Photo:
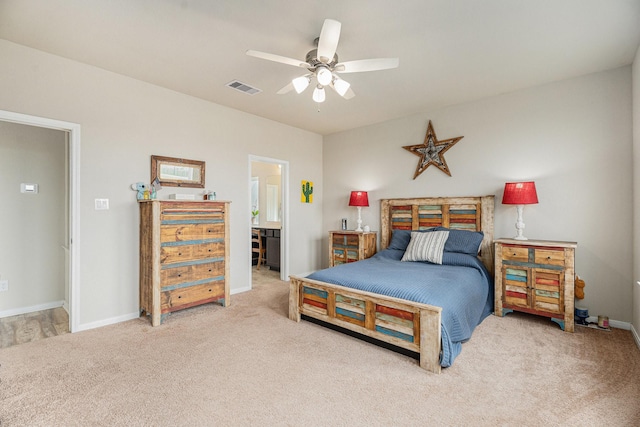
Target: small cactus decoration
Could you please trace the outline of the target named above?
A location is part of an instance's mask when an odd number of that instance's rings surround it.
[[[307,181],[302,181],[302,185],[301,202],[306,203],[312,203],[313,201],[313,182]]]

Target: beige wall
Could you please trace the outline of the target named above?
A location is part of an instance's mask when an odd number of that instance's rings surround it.
[[[138,310],[138,207],[130,185],[138,181],[149,182],[151,154],[202,160],[206,162],[206,188],[215,191],[219,200],[231,200],[231,292],[249,289],[250,283],[250,238],[249,155],[268,157],[290,162],[291,201],[290,208],[290,273],[310,272],[320,266],[322,186],[322,139],[319,135],[284,125],[59,57],[0,40],[0,109],[81,124],[80,183],[81,238],[80,243],[80,329],[87,328],[135,317]],[[303,179],[314,180],[319,191],[312,205],[298,203],[298,184]],[[94,198],[109,198],[110,211],[94,211]],[[159,195],[163,198],[176,190],[165,188]]]
[[[65,263],[66,229],[65,200],[65,153],[66,137],[65,132],[4,122],[0,122],[0,242],[0,279],[9,281],[9,290],[0,294],[0,317],[59,306],[65,301]],[[37,194],[20,193],[20,183],[38,184],[39,190]]]
[[[323,231],[340,228],[340,217],[349,217],[350,229],[355,227],[356,209],[347,207],[350,190],[368,190],[371,207],[363,209],[363,223],[379,231],[379,199],[386,198],[425,196],[460,196],[492,194],[496,196],[495,237],[511,237],[515,235],[515,208],[500,203],[505,181],[535,180],[540,204],[524,207],[525,235],[530,238],[577,241],[576,271],[586,282],[586,297],[579,304],[588,307],[591,315],[606,314],[613,320],[630,322],[632,317],[632,179],[631,66],[618,69],[559,82],[386,122],[325,137],[323,161],[324,169]],[[423,143],[428,120],[432,121],[438,139],[465,136],[444,155],[452,174],[448,176],[433,166],[412,180],[418,158],[401,147]],[[324,256],[323,266],[329,262]]]
[[[633,176],[634,202],[634,221],[633,225],[634,249],[634,273],[632,278],[633,286],[633,328],[636,341],[640,347],[640,282],[640,263],[640,47],[636,53],[632,69],[633,103],[633,156],[634,172]]]

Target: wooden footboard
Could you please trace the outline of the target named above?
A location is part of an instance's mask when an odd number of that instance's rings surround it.
[[[380,295],[291,275],[290,279],[289,318],[299,323],[302,314],[308,316],[420,354],[420,366],[431,372],[440,373],[441,368],[439,362],[441,347],[441,312],[443,308]]]

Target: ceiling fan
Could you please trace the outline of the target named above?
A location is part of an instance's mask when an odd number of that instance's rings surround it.
[[[337,74],[373,71],[397,68],[399,64],[399,58],[384,58],[357,60],[340,63],[336,52],[341,30],[341,23],[331,19],[325,19],[319,38],[315,40],[317,48],[308,52],[304,61],[294,59],[278,55],[247,49],[246,54],[250,56],[307,69],[308,73],[294,79],[276,93],[281,94],[287,93],[293,89],[299,94],[303,92],[314,79],[315,87],[313,94],[313,100],[319,103],[324,102],[326,96],[324,88],[328,86],[333,89],[341,96],[347,100],[356,95],[352,90],[349,83],[340,78]]]

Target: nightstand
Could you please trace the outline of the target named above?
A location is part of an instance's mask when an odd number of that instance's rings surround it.
[[[510,312],[517,311],[548,317],[567,332],[574,332],[574,310],[575,256],[576,242],[545,241],[539,240],[519,240],[502,238],[495,241],[495,315],[501,317]]]
[[[353,262],[371,257],[376,253],[377,247],[377,232],[360,232],[345,230],[339,231],[329,231],[329,266],[332,267],[344,263]]]

